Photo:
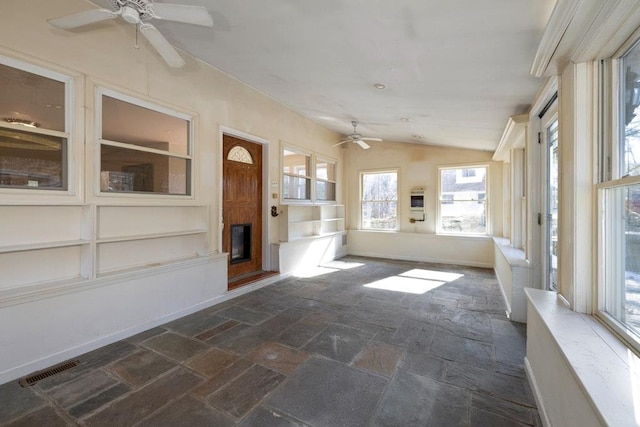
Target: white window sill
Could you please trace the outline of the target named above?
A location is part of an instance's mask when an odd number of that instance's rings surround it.
[[[578,382],[585,392],[594,408],[606,425],[617,426],[631,426],[640,425],[640,358],[631,351],[612,333],[592,316],[575,312],[568,308],[554,292],[532,289],[525,289],[530,304],[543,321]]]
[[[529,267],[529,263],[526,258],[524,250],[512,247],[508,239],[496,237],[492,237],[496,245],[496,246],[501,252],[510,266],[517,267]]]

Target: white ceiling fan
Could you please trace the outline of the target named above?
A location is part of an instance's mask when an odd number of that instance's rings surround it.
[[[85,11],[48,20],[49,24],[59,29],[70,30],[91,24],[120,17],[128,23],[137,25],[140,31],[148,41],[158,52],[171,68],[181,68],[185,63],[173,46],[167,40],[149,21],[154,19],[180,22],[204,26],[213,27],[213,18],[205,7],[175,4],[156,3],[152,0],[110,0],[114,10],[104,9],[96,9]]]
[[[381,142],[382,140],[381,138],[369,137],[362,137],[362,135],[358,133],[356,129],[358,124],[356,121],[352,121],[351,123],[353,127],[353,133],[348,135],[339,143],[334,145],[333,147],[349,142],[355,143],[365,150],[371,148],[365,141]]]

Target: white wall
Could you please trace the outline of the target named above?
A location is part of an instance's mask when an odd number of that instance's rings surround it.
[[[349,230],[348,237],[349,253],[355,255],[426,262],[473,266],[488,268],[493,267],[493,240],[487,237],[451,236],[441,236],[434,234]]]
[[[267,214],[270,205],[278,202],[271,198],[271,181],[280,182],[280,141],[295,141],[297,145],[342,162],[342,149],[330,147],[339,141],[339,136],[232,78],[183,54],[187,63],[184,69],[170,69],[143,39],[136,45],[134,28],[115,20],[84,30],[68,32],[51,28],[46,19],[93,8],[91,3],[81,0],[53,0],[34,2],[7,0],[0,2],[0,54],[69,75],[74,84],[70,146],[71,154],[69,191],[40,191],[0,190],[0,331],[3,349],[0,353],[0,384],[227,298],[226,255],[220,254],[221,212],[221,137],[223,128],[267,142],[266,156],[265,207],[266,247],[278,241],[278,221]],[[194,177],[192,197],[141,195],[98,194],[99,172],[95,154],[98,150],[95,121],[95,92],[99,86],[194,116]],[[337,203],[343,202],[340,184]]]

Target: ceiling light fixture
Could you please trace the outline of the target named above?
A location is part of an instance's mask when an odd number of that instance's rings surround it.
[[[409,122],[410,120],[410,119],[405,117],[402,117],[399,119],[403,122]]]
[[[386,85],[385,85],[381,83],[376,83],[372,85],[375,87],[373,88],[379,89],[381,90],[386,88]]]
[[[40,127],[40,124],[36,122],[24,119],[14,118],[4,118],[4,121],[11,124],[16,124],[32,128],[36,128]]]

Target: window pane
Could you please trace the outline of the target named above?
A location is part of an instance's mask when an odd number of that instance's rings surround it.
[[[25,123],[34,122],[41,128],[65,132],[65,83],[25,71],[0,64],[0,115],[0,120],[15,119],[21,120]]]
[[[469,168],[441,169],[440,216],[440,230],[449,233],[476,234],[486,234],[486,167]]]
[[[336,184],[331,182],[323,181],[317,181],[316,186],[316,196],[317,200],[328,201],[335,201],[336,199],[335,194],[335,190]]]
[[[363,200],[397,200],[397,175],[394,171],[393,173],[383,173],[363,174],[363,184],[362,194]]]
[[[309,176],[310,168],[310,156],[298,153],[285,149],[283,151],[283,173],[291,175]]]
[[[145,192],[182,195],[190,193],[190,160],[179,158],[110,146],[102,144],[101,149],[101,191],[128,192]]]
[[[284,175],[283,178],[283,199],[310,200],[310,193],[311,183],[310,179],[306,178]]]
[[[441,227],[442,231],[450,232],[469,233],[486,233],[485,203],[477,201],[450,201],[441,205]]]
[[[640,337],[640,184],[629,186],[605,189],[605,240],[610,243],[604,245],[606,278],[605,283],[605,311],[627,327],[631,329]]]
[[[383,173],[366,173],[362,175],[362,229],[368,229],[392,230],[397,228],[397,172],[385,172]]]
[[[335,165],[334,163],[318,160],[316,167],[316,178],[331,181],[336,181],[335,174]]]
[[[486,168],[480,168],[441,169],[441,193],[457,193],[456,200],[462,199],[464,193],[469,193],[465,196],[477,198],[477,192],[485,192],[485,180]]]
[[[638,108],[640,105],[640,46],[635,46],[623,59],[623,65],[622,69],[624,74],[622,81],[624,88],[621,94],[621,97],[624,121],[624,144],[621,144],[621,158],[622,162],[621,166],[622,170],[620,176],[640,174],[640,120]]]
[[[362,228],[369,229],[392,230],[397,229],[397,201],[376,202],[366,201],[362,203]]]
[[[182,155],[189,155],[189,121],[184,119],[139,106],[117,99],[102,95],[102,138],[108,140],[136,145]]]
[[[0,129],[0,186],[44,188],[53,189],[65,189],[65,175],[66,139],[62,138],[7,129]]]

